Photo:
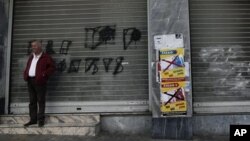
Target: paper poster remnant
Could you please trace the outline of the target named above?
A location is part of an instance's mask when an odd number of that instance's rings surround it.
[[[190,67],[189,62],[185,62],[184,65],[185,63],[185,71],[186,77],[189,77],[190,75],[190,69],[189,65]]]
[[[184,47],[183,35],[181,34],[169,34],[165,35],[155,35],[154,37],[154,41],[155,49],[160,50],[158,49],[169,48],[180,48]]]
[[[154,39],[155,49],[159,49],[164,48],[165,44],[164,37],[164,35],[157,35],[153,37],[155,38]]]

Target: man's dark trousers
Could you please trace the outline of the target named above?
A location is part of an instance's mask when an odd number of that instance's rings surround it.
[[[30,77],[28,81],[28,87],[30,102],[29,107],[30,121],[33,122],[37,122],[37,119],[40,122],[44,122],[45,116],[45,107],[46,89],[46,85],[37,85],[35,81],[35,78]],[[37,111],[37,106],[38,108],[38,114]],[[38,102],[38,107],[37,105]]]

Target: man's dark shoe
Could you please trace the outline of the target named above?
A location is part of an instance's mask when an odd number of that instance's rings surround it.
[[[39,121],[38,125],[39,127],[43,127],[44,125],[44,121]]]
[[[37,124],[37,122],[29,121],[28,123],[24,124],[24,127],[27,127],[34,124]]]

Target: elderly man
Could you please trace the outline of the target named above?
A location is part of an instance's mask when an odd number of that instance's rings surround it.
[[[27,81],[28,85],[29,97],[30,98],[29,109],[30,121],[23,125],[26,127],[33,124],[37,124],[37,120],[39,128],[44,126],[45,114],[45,104],[46,88],[46,84],[48,80],[49,76],[51,76],[55,70],[54,62],[50,56],[42,51],[42,46],[40,41],[35,40],[31,42],[31,47],[33,52],[30,56],[27,62],[27,64],[24,73],[24,80]],[[37,105],[38,102],[38,107]]]

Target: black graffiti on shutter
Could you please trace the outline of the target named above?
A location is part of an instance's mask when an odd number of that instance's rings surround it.
[[[66,60],[64,59],[60,61],[57,65],[57,71],[62,72],[66,70],[67,65],[66,64]]]
[[[96,74],[98,71],[98,69],[97,62],[101,59],[97,57],[87,57],[89,58],[85,58],[85,73],[89,71],[92,67],[93,65],[93,68],[92,75]]]
[[[107,27],[102,27],[104,28],[100,30],[99,35],[99,41],[102,43],[107,44],[108,41],[116,39],[115,38],[115,30],[116,32],[115,28],[111,28],[110,26],[105,26]]]
[[[123,44],[124,50],[128,50],[127,49],[131,44],[133,41],[136,45],[136,42],[140,41],[141,37],[141,31],[136,28],[126,28],[128,29],[123,29]],[[126,40],[129,38],[129,41]]]
[[[109,71],[109,67],[113,60],[113,58],[103,58],[103,62],[105,70],[107,73]]]
[[[122,72],[124,68],[122,64],[122,63],[124,59],[124,57],[122,56],[118,57],[116,59],[116,65],[115,69],[113,73],[113,75],[115,75]]]
[[[103,44],[108,44],[108,41],[115,40],[115,34],[116,30],[115,28],[116,26],[114,25],[112,26],[100,26],[93,28],[85,28],[85,48],[88,48],[95,49],[99,46]],[[91,40],[89,40],[89,34],[91,34]],[[98,38],[98,41],[96,41],[96,38]],[[90,32],[92,33],[89,33]]]
[[[72,73],[73,72],[77,73],[79,70],[80,65],[81,61],[81,59],[73,59],[72,61],[71,59],[69,70],[68,68],[68,73]]]
[[[60,54],[64,54],[67,55],[68,53],[69,47],[72,43],[72,41],[70,40],[63,40],[61,44],[60,53]]]
[[[55,51],[53,49],[53,41],[52,40],[48,40],[46,47],[46,53],[51,54],[55,54]]]

